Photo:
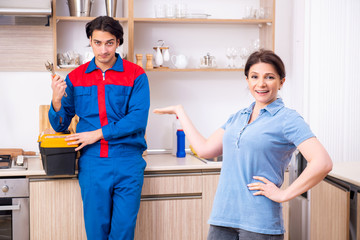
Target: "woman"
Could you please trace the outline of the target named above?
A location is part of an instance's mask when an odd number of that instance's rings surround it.
[[[284,232],[281,203],[292,199],[313,187],[323,179],[332,168],[332,162],[327,152],[312,132],[301,116],[295,111],[285,107],[281,98],[276,97],[278,92],[285,82],[285,68],[281,59],[271,51],[261,50],[250,55],[245,66],[245,76],[251,93],[255,100],[249,107],[241,110],[231,116],[226,123],[207,139],[202,136],[193,125],[181,105],[173,106],[153,110],[159,114],[176,114],[178,117],[188,139],[200,157],[210,158],[223,154],[223,160],[220,178],[214,202],[211,216],[209,220],[210,226],[208,240],[247,239],[283,239]],[[283,182],[284,172],[290,161],[292,154],[297,147],[309,163],[307,167],[299,177],[285,190],[280,189]]]

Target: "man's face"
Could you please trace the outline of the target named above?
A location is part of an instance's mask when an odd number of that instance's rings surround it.
[[[111,33],[99,30],[94,30],[91,37],[90,38],[90,46],[92,47],[95,57],[96,64],[110,67],[114,64],[116,60],[115,55],[116,48],[119,46],[119,40],[116,40],[116,37],[113,35]]]

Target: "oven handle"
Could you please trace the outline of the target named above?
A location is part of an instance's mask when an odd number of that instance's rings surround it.
[[[0,206],[0,211],[15,210],[20,210],[20,203],[17,205],[2,206]]]

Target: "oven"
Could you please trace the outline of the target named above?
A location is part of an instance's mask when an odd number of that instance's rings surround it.
[[[30,236],[30,227],[29,220],[30,222],[29,211],[29,180],[26,178],[20,178],[0,178],[0,240],[29,240]]]

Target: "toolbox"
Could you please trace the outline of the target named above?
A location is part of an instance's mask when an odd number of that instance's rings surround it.
[[[56,175],[75,175],[76,159],[77,153],[75,150],[78,145],[68,145],[68,142],[65,141],[65,138],[71,134],[61,133],[56,133],[54,134],[44,134],[40,135],[38,140],[39,146],[43,167],[47,175],[51,176]]]

